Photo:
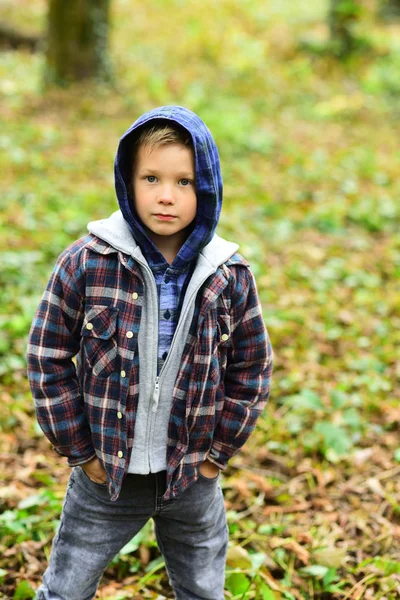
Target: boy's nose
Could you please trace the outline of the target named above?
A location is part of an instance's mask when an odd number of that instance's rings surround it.
[[[159,199],[159,202],[164,203],[170,204],[174,202],[174,197],[172,188],[168,185],[166,185],[161,188]]]

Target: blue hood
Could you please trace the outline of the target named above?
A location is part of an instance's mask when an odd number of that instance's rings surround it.
[[[150,257],[153,264],[165,264],[164,258],[147,235],[142,223],[138,217],[128,194],[128,183],[132,177],[131,153],[132,137],[137,135],[139,127],[153,120],[163,120],[175,122],[183,127],[190,133],[193,143],[195,157],[197,212],[194,228],[171,266],[172,269],[179,271],[186,268],[198,255],[201,250],[209,243],[213,236],[218,222],[222,204],[222,196],[223,188],[219,157],[216,145],[210,132],[205,124],[196,114],[185,108],[178,106],[165,106],[151,110],[140,117],[123,135],[120,140],[114,165],[116,193],[120,208],[124,218],[127,222],[135,239],[142,249],[146,257]]]

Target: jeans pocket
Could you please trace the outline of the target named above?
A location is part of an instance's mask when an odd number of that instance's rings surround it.
[[[82,473],[87,481],[94,486],[95,486],[101,489],[107,489],[107,482],[103,483],[99,483],[92,481],[86,472],[82,467],[79,467],[80,472]]]
[[[202,474],[199,468],[198,475],[199,480],[202,480],[208,483],[216,482],[219,478],[220,474],[220,470],[215,477],[208,477]]]

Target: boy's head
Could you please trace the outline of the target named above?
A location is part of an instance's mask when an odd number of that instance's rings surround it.
[[[116,194],[121,212],[137,243],[146,257],[151,257],[153,264],[162,262],[156,252],[154,246],[166,257],[163,249],[166,241],[172,241],[177,255],[173,258],[173,252],[169,253],[177,270],[185,268],[198,258],[199,254],[211,240],[217,226],[222,204],[223,184],[217,147],[210,131],[200,117],[193,112],[181,106],[162,106],[151,110],[139,117],[122,136],[119,143],[114,165]],[[164,203],[157,204],[156,192],[165,179],[164,173],[146,173],[143,180],[138,179],[143,166],[153,168],[158,165],[146,164],[150,161],[156,161],[171,176],[175,176],[173,188],[165,187],[168,196],[172,189],[176,192],[172,199],[164,199]],[[159,207],[143,215],[142,202],[146,208],[154,203]],[[172,207],[184,207],[184,215],[176,215]]]
[[[157,246],[169,247],[173,250],[178,250],[185,240],[190,230],[190,226],[196,217],[197,203],[195,184],[195,170],[193,146],[190,134],[183,128],[175,124],[154,121],[149,125],[142,127],[134,141],[132,149],[132,172],[131,191],[135,209],[149,236]]]

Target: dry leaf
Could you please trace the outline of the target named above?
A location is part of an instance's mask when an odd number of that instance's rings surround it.
[[[375,494],[376,494],[383,498],[386,496],[385,491],[384,491],[380,482],[377,478],[372,477],[368,479],[367,479],[366,483],[368,488]]]
[[[237,568],[246,569],[251,568],[252,563],[247,550],[239,546],[232,546],[228,548],[227,555],[227,559],[226,561],[227,565],[233,568]]]
[[[331,568],[339,568],[345,561],[347,553],[344,548],[330,547],[315,550],[312,554],[317,563],[325,566]]]

